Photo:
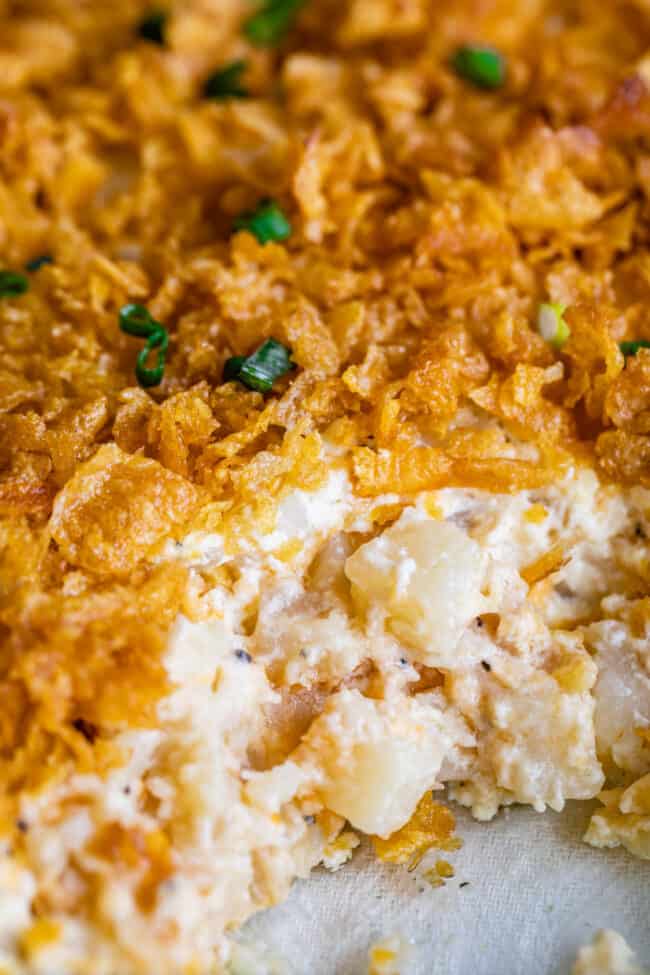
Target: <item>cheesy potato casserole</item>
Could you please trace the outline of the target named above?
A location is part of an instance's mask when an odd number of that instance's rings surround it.
[[[454,857],[454,803],[486,823],[513,803],[560,812],[568,800],[596,800],[584,840],[650,860],[650,6],[644,0],[172,0],[160,7],[124,0],[0,0],[0,975],[239,975],[251,971],[231,935],[252,913],[278,902],[316,866],[342,867],[365,835],[381,860],[418,870],[432,848]],[[609,932],[579,954],[578,975],[639,972],[624,942]],[[439,860],[431,882],[443,882],[451,867]]]

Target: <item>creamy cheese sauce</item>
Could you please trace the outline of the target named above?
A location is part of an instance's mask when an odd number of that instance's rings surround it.
[[[643,856],[650,856],[650,747],[650,642],[634,621],[634,602],[646,565],[649,492],[602,487],[590,470],[575,471],[558,487],[504,496],[451,488],[413,498],[356,499],[342,467],[316,492],[295,491],[283,498],[272,531],[245,540],[231,553],[220,534],[195,533],[165,551],[197,571],[206,566],[230,570],[202,599],[203,621],[178,620],[171,635],[165,666],[176,689],[160,703],[158,730],[125,733],[118,742],[126,759],[104,781],[83,775],[23,806],[30,849],[52,882],[67,883],[71,900],[80,877],[69,865],[107,882],[101,910],[114,929],[113,939],[77,920],[61,916],[56,940],[40,949],[34,972],[83,971],[82,958],[92,955],[95,972],[108,974],[130,957],[133,969],[158,957],[161,971],[227,963],[233,945],[217,933],[286,895],[289,884],[321,861],[338,868],[357,843],[351,829],[386,837],[406,823],[426,789],[443,790],[485,820],[513,801],[560,811],[567,800],[593,798],[613,775],[617,784],[586,837],[597,845],[623,844]],[[154,834],[162,829],[173,843],[174,861],[149,913],[138,909],[138,871],[113,871],[89,851],[88,838],[112,820]],[[33,879],[9,860],[2,860],[0,919],[0,961],[10,973],[22,971],[11,946],[27,924]],[[48,824],[47,808],[65,797],[66,813]],[[378,511],[392,509],[388,522],[376,521]]]

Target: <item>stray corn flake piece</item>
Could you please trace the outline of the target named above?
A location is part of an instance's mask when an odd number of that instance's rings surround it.
[[[638,857],[650,860],[650,772],[625,788],[623,787],[602,792],[599,797],[605,808],[594,813],[584,837],[585,841],[596,847],[609,848],[621,845]]]
[[[373,842],[375,853],[382,862],[398,864],[408,864],[412,870],[430,848],[437,848],[450,851],[460,847],[462,841],[454,836],[455,820],[451,810],[434,800],[429,791],[423,796],[411,818],[403,827],[385,839],[375,836]]]
[[[454,876],[455,872],[453,866],[445,860],[438,860],[433,867],[425,871],[422,876],[430,886],[435,888],[444,886],[445,880]]]
[[[360,838],[353,830],[343,830],[332,842],[328,843],[323,852],[322,862],[325,867],[332,872],[335,872],[352,858],[354,850],[360,845]]]
[[[409,943],[399,936],[395,935],[383,939],[372,945],[368,954],[369,963],[368,975],[405,975],[411,952]]]

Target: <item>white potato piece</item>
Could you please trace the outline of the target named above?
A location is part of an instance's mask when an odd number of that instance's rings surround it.
[[[454,653],[463,631],[473,618],[486,610],[488,603],[480,591],[485,578],[486,556],[477,543],[451,522],[420,518],[412,510],[404,513],[397,522],[372,541],[361,546],[346,562],[346,574],[352,583],[354,597],[363,605],[380,605],[387,615],[390,628],[396,636],[414,648],[417,659],[430,666],[452,666]]]
[[[650,770],[650,751],[641,732],[650,729],[650,650],[647,639],[633,636],[627,623],[619,620],[602,620],[588,627],[585,632],[585,639],[594,656],[598,669],[598,679],[594,692],[596,702],[595,723],[598,751],[605,758],[610,758],[618,767],[639,775]]]
[[[331,698],[325,711],[312,725],[304,742],[303,760],[311,760],[322,769],[322,783],[319,790],[325,804],[332,811],[348,819],[354,827],[368,833],[387,837],[407,821],[424,792],[436,784],[436,777],[444,757],[452,745],[452,733],[457,730],[455,722],[449,720],[449,731],[445,726],[442,713],[435,707],[418,703],[415,699],[400,699],[398,709],[385,702],[366,698],[359,691],[345,689]]]
[[[483,752],[492,767],[497,786],[511,794],[515,801],[531,804],[538,811],[544,811],[546,805],[557,811],[561,811],[567,799],[588,799],[596,795],[602,786],[604,777],[596,755],[594,723],[594,700],[589,692],[565,693],[553,678],[537,670],[520,689],[507,689],[495,683],[486,700],[486,712],[492,728],[486,735]]]

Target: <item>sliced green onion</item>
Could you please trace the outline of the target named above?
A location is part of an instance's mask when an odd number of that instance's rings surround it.
[[[20,273],[7,270],[0,270],[0,298],[5,297],[13,297],[24,294],[29,288],[29,281],[27,277]]]
[[[25,263],[25,270],[32,272],[38,271],[41,267],[54,263],[54,260],[52,256],[48,254],[42,254]]]
[[[136,377],[141,386],[148,387],[158,385],[162,381],[165,363],[165,359],[169,341],[168,332],[162,327],[151,334],[137,358],[135,372]],[[157,348],[158,350],[156,366],[150,370],[146,365],[150,353]]]
[[[119,312],[119,326],[122,331],[130,335],[147,338],[145,345],[139,354],[136,361],[135,376],[142,387],[149,387],[157,385],[162,381],[164,371],[165,359],[169,341],[169,334],[162,324],[153,318],[146,307],[138,304],[131,303],[122,307]],[[156,366],[151,369],[147,368],[148,357],[154,349],[158,349],[158,353]]]
[[[650,341],[646,340],[636,340],[634,341],[623,341],[619,343],[619,348],[625,357],[635,356],[639,350],[643,348],[650,349]]]
[[[224,381],[236,379],[250,389],[264,393],[269,392],[276,380],[294,368],[290,358],[290,350],[274,339],[268,339],[257,350],[247,357],[237,356],[227,360],[224,369]]]
[[[480,88],[489,89],[495,89],[500,87],[505,83],[506,69],[506,60],[495,48],[479,45],[464,45],[457,49],[451,59],[451,64],[456,74]]]
[[[229,358],[225,363],[223,373],[223,378],[224,382],[235,381],[238,377],[242,366],[246,360],[246,356],[235,356]]]
[[[542,303],[539,307],[537,321],[538,330],[543,339],[558,349],[562,348],[570,336],[570,329],[563,317],[567,306],[557,303]]]
[[[160,45],[165,45],[165,30],[168,18],[167,12],[163,10],[152,10],[138,23],[137,32],[141,39]]]
[[[290,29],[298,12],[306,0],[265,0],[256,14],[246,20],[243,26],[244,33],[250,42],[258,46],[273,46],[279,43]]]
[[[245,230],[254,235],[261,244],[273,241],[281,241],[286,239],[290,236],[292,229],[288,220],[276,202],[272,200],[267,199],[262,201],[254,211],[242,214],[233,223],[234,231]]]
[[[247,62],[243,60],[237,60],[216,71],[207,78],[203,86],[203,93],[206,98],[216,99],[235,98],[244,98],[248,96],[247,90],[240,84],[241,76],[247,68]]]
[[[121,330],[128,334],[141,337],[148,337],[163,327],[154,319],[146,307],[138,304],[131,303],[123,306],[119,312],[119,325]]]

